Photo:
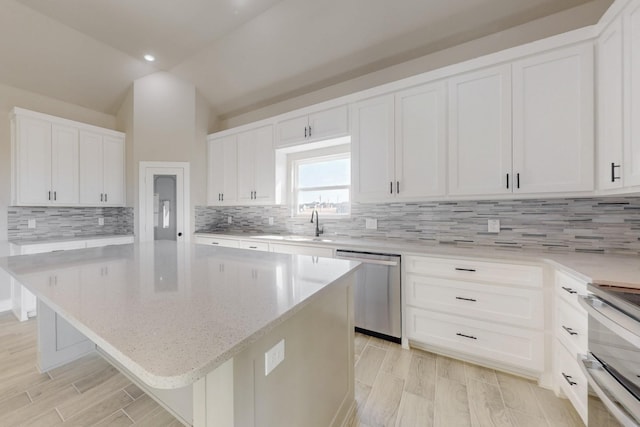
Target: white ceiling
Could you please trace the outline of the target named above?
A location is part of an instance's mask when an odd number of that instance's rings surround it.
[[[167,70],[194,84],[218,113],[229,114],[309,89],[343,80],[446,47],[501,30],[584,3],[591,0],[180,0],[156,0],[152,2],[139,0],[1,0],[0,5],[0,59],[0,82],[22,88],[110,114],[115,114],[132,82],[136,79],[159,70]],[[151,65],[140,58],[147,52],[156,55],[157,61]]]

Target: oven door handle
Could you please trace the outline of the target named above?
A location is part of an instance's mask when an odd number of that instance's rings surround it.
[[[580,304],[587,312],[591,316],[600,323],[607,328],[636,347],[640,349],[640,323],[617,309],[611,306],[599,298],[593,295],[581,296],[578,300]]]
[[[589,356],[579,355],[578,358],[579,364],[588,382],[592,389],[613,416],[625,427],[639,427],[637,420],[640,416],[640,402],[632,395],[614,378],[613,378],[595,358]]]
[[[339,259],[353,261],[362,262],[362,263],[379,265],[390,266],[394,267],[398,265],[398,261],[389,261],[370,259],[367,258],[351,257],[335,256],[335,259]]]

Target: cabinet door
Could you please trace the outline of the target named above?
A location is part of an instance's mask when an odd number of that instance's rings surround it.
[[[394,95],[386,95],[353,104],[351,109],[352,127],[351,131],[352,139],[351,145],[352,161],[352,185],[354,201],[386,201],[395,194],[394,149]]]
[[[273,147],[273,126],[265,126],[254,131],[255,135],[254,155],[255,157],[254,176],[255,182],[254,187],[255,191],[254,200],[261,203],[272,203],[275,198],[275,153]]]
[[[237,161],[236,140],[235,136],[231,136],[214,140],[209,142],[209,194],[209,205],[227,205],[235,203],[237,198]]]
[[[513,171],[520,180],[514,191],[532,193],[587,191],[593,190],[594,149],[593,70],[593,44],[586,43],[581,45],[530,57],[513,63],[513,160]]]
[[[97,206],[101,205],[104,201],[103,182],[103,148],[102,135],[95,133],[84,131],[80,131],[79,159],[80,177],[80,203]]]
[[[103,185],[105,195],[104,200],[105,204],[115,206],[123,206],[125,203],[125,176],[124,139],[110,136],[103,136],[103,174],[104,178]]]
[[[348,110],[346,105],[314,113],[309,115],[309,138],[313,140],[321,140],[342,137],[349,134],[348,121]]]
[[[79,149],[78,145],[79,139],[79,130],[76,128],[54,124],[52,127],[52,143],[51,147],[52,159],[52,203],[66,205],[77,204],[79,201]]]
[[[238,201],[244,204],[251,204],[253,201],[253,196],[255,180],[255,136],[254,131],[247,131],[237,135],[237,154],[238,158],[237,165],[237,177],[238,193],[237,195]]]
[[[16,134],[17,186],[16,191],[17,203],[21,205],[50,205],[51,177],[51,124],[44,120],[25,117],[17,117],[16,122]]]
[[[489,195],[510,193],[513,185],[512,168],[511,101],[511,74],[509,65],[504,65],[457,76],[449,79],[449,193],[453,195]]]
[[[284,147],[306,142],[308,135],[308,127],[309,123],[307,115],[282,121],[277,124],[277,137],[275,145],[277,149],[279,147]]]
[[[640,1],[634,1],[623,14],[624,48],[624,56],[626,60],[624,66],[624,86],[625,90],[624,105],[624,127],[625,131],[624,142],[624,161],[623,170],[625,186],[635,186],[640,185],[640,120],[637,119],[640,115]]]
[[[415,199],[432,196],[440,196],[445,194],[446,136],[446,101],[445,97],[446,89],[444,82],[423,86],[396,94],[395,102],[396,110],[395,167],[396,187],[397,197],[404,199]]]
[[[598,91],[597,116],[598,120],[597,153],[597,183],[598,189],[603,190],[619,188],[623,187],[622,173],[623,149],[623,58],[622,19],[614,20],[597,41]]]

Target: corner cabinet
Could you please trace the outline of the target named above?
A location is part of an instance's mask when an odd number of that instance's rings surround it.
[[[529,57],[513,63],[513,170],[516,180],[514,192],[539,193],[592,191],[594,187],[594,67],[593,44],[590,42]]]
[[[19,206],[122,206],[125,202],[125,181],[124,134],[118,132],[18,108],[12,110],[12,204]]]

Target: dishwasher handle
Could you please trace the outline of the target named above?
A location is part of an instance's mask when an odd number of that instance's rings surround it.
[[[389,266],[395,267],[399,265],[397,261],[389,261],[372,259],[360,257],[349,257],[336,255],[334,259],[340,259],[345,260],[362,262],[362,263],[378,265]]]

